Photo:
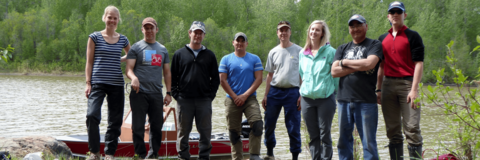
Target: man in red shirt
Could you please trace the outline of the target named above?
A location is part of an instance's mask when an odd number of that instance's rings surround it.
[[[388,19],[393,26],[390,30],[379,38],[382,43],[384,59],[379,68],[377,84],[377,102],[382,105],[382,109],[386,125],[387,133],[389,140],[389,150],[391,159],[403,159],[403,143],[404,139],[402,133],[402,128],[408,143],[409,158],[421,158],[423,140],[421,135],[420,122],[421,108],[413,102],[418,96],[418,83],[421,81],[423,69],[424,47],[422,40],[419,34],[405,26],[404,21],[407,16],[403,2],[396,1],[389,4],[388,12]]]

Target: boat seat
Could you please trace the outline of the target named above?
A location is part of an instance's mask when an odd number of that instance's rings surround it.
[[[168,107],[164,107],[163,109],[164,113],[164,117],[163,118],[164,122],[162,130],[162,141],[166,140],[169,141],[175,141],[177,140],[177,136],[176,117],[175,108]],[[121,129],[121,134],[119,138],[122,142],[129,141],[133,141],[132,134],[132,117],[131,110],[129,110],[123,121],[123,123]],[[149,141],[149,137],[150,125],[148,122],[148,115],[146,119],[144,141]],[[166,122],[169,116],[173,111],[174,122]]]

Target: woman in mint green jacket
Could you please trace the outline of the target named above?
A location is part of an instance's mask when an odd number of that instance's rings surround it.
[[[336,50],[328,43],[331,35],[325,21],[321,20],[317,20],[312,22],[307,31],[307,37],[305,47],[299,54],[299,70],[302,82],[300,89],[300,93],[302,97],[301,102],[301,108],[303,117],[306,124],[310,139],[309,147],[312,159],[332,159],[333,149],[332,150],[331,129],[332,121],[335,113],[336,107],[335,92],[338,87],[338,78],[333,78],[330,72]]]

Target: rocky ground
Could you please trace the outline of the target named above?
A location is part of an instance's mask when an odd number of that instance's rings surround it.
[[[43,152],[43,155],[48,155],[58,157],[72,157],[72,152],[65,143],[55,140],[55,138],[48,136],[27,136],[29,137],[13,138],[8,138],[0,137],[0,150],[9,152],[11,156],[18,157],[25,157],[26,154],[37,152]]]

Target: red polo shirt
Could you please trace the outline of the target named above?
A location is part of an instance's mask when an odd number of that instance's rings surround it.
[[[385,76],[394,77],[405,77],[414,75],[415,65],[415,61],[424,61],[424,47],[423,42],[419,34],[415,31],[411,30],[408,27],[404,26],[397,32],[396,38],[392,35],[393,29],[391,29],[386,33],[378,38],[382,43],[383,52],[384,58],[384,70]]]

